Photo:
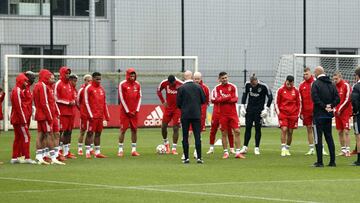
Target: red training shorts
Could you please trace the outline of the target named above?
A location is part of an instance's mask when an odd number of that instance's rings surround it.
[[[222,131],[230,129],[235,129],[240,127],[239,123],[239,119],[237,115],[230,115],[226,116],[222,115],[219,120],[221,132]]]
[[[89,123],[88,132],[90,132],[101,133],[103,129],[103,119],[101,118],[92,118],[94,119],[89,119]]]
[[[49,121],[37,121],[37,124],[38,132],[46,133],[50,133],[52,130],[51,125],[47,122]]]
[[[70,115],[63,115],[65,116],[60,116],[60,127],[61,131],[71,131],[73,128],[73,117]]]
[[[87,131],[89,126],[89,122],[87,118],[80,118],[80,130],[83,131]]]
[[[130,126],[131,129],[137,129],[137,114],[133,117],[128,116],[125,112],[121,112],[120,115],[120,129],[123,131],[127,130]]]
[[[162,120],[163,123],[170,123],[171,119],[173,121],[173,125],[175,125],[179,126],[180,124],[181,111],[178,108],[174,110],[166,108],[165,109],[165,110]]]
[[[350,118],[347,116],[335,116],[336,128],[338,130],[346,130],[344,129],[350,130]]]
[[[312,114],[303,114],[303,125],[306,126],[311,126],[313,122],[313,118]]]

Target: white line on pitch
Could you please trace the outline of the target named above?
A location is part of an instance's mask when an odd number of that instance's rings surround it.
[[[100,184],[80,183],[76,182],[56,181],[50,180],[28,179],[16,178],[6,177],[0,177],[1,180],[9,180],[16,181],[31,182],[48,183],[57,184],[78,185],[85,186],[98,187],[102,187],[110,189],[114,189],[135,190],[147,191],[160,192],[175,193],[179,194],[179,193],[195,195],[209,196],[220,197],[236,198],[245,199],[254,199],[261,200],[286,202],[307,203],[315,203],[312,201],[295,200],[289,199],[273,198],[256,196],[238,195],[227,194],[213,193],[202,192],[188,191],[177,190],[163,189],[154,188],[137,186],[124,186],[108,185]]]
[[[29,190],[20,190],[8,191],[4,191],[0,192],[0,194],[10,194],[15,193],[13,194],[30,193],[35,193],[40,192],[38,193],[48,192],[52,192],[69,191],[77,191],[88,190],[109,189],[115,189],[113,188],[107,188],[99,187],[95,187],[93,188],[78,188],[60,189],[51,189]]]
[[[172,187],[191,186],[205,186],[210,185],[208,186],[215,185],[221,185],[248,184],[254,184],[279,183],[295,183],[314,182],[360,182],[360,179],[313,179],[309,180],[288,180],[268,181],[249,181],[229,182],[219,182],[207,183],[203,183],[175,184],[154,185],[148,185],[138,186],[141,187],[145,187],[143,188],[150,187],[148,188],[163,187]]]

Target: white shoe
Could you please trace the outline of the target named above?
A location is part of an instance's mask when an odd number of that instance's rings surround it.
[[[230,148],[230,153],[232,154],[236,154],[236,152],[234,148]]]
[[[259,147],[255,147],[254,150],[254,154],[256,155],[260,155],[260,151]]]
[[[193,154],[195,160],[196,158],[197,160],[197,154],[196,149]]]
[[[248,147],[247,146],[243,146],[240,151],[241,154],[246,154],[248,149]]]
[[[185,160],[185,155],[183,153],[181,159],[184,160]]]
[[[342,151],[336,156],[345,156],[346,154],[347,153]]]
[[[10,162],[12,164],[16,164],[20,163],[19,159],[15,158],[17,159],[11,159]]]
[[[207,153],[208,154],[214,154],[214,149],[210,148]]]
[[[38,160],[36,160],[37,164],[40,165],[49,165],[49,163],[42,159]]]
[[[314,155],[315,154],[315,150],[313,148],[309,149],[309,151],[304,155]]]
[[[286,149],[281,149],[281,156],[284,157],[286,156]]]
[[[24,159],[24,161],[19,163],[30,164],[36,164],[36,161],[35,161],[31,159]]]
[[[52,159],[51,164],[54,165],[67,165],[63,162],[61,162],[56,159]]]
[[[287,148],[285,152],[286,156],[291,156],[290,152]]]
[[[19,157],[18,158],[20,164],[25,164],[25,157],[23,156]]]

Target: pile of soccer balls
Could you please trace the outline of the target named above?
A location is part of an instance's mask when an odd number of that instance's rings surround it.
[[[161,144],[157,146],[156,149],[156,153],[159,154],[166,154],[166,149],[165,145]]]

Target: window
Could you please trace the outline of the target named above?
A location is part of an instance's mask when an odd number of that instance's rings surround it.
[[[89,16],[89,0],[75,0],[75,15],[78,16]],[[105,12],[104,11],[104,0],[95,0],[95,15],[98,16],[104,16]]]
[[[33,16],[50,16],[50,2],[52,1],[53,5],[53,14],[60,16],[89,16],[89,0],[4,0],[0,0],[0,14],[20,15]],[[99,17],[105,16],[105,0],[95,0],[95,15]]]
[[[38,72],[42,68],[46,68],[52,71],[57,72],[60,66],[61,66],[65,65],[65,61],[62,59],[36,59],[22,58],[21,61],[20,67],[20,71],[23,72],[30,70],[34,72]],[[50,46],[21,46],[21,54],[24,55],[51,55],[50,50]],[[53,55],[65,55],[65,46],[54,46],[53,49]]]
[[[71,2],[68,0],[53,0],[53,15],[68,16],[71,14]]]
[[[331,76],[335,71],[340,71],[343,75],[344,78],[347,78],[347,74],[352,74],[352,70],[357,66],[357,59],[355,58],[331,58],[321,57],[320,62],[321,66],[323,66],[327,73],[327,74]],[[347,55],[356,55],[357,53],[357,49],[347,48],[320,48],[320,54],[326,54]]]
[[[8,0],[0,0],[0,14],[8,14]]]

